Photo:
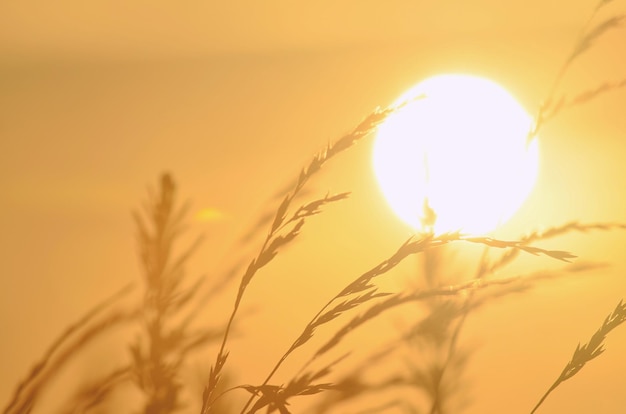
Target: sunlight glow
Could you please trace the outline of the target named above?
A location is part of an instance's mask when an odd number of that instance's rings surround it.
[[[221,220],[225,218],[224,212],[216,208],[208,207],[201,210],[197,212],[195,217],[198,221],[205,222],[212,222]]]
[[[393,114],[378,128],[373,157],[374,170],[382,191],[393,210],[403,220],[417,230],[425,230],[423,225],[425,200],[436,216],[433,228],[436,233],[459,230],[469,234],[482,234],[492,230],[512,216],[532,190],[538,174],[538,149],[536,137],[527,146],[527,137],[532,125],[532,119],[512,96],[500,86],[486,79],[472,76],[452,74],[432,77],[415,86],[396,101],[396,105],[409,101],[406,105]]]

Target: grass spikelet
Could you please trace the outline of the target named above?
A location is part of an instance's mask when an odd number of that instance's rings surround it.
[[[316,328],[329,321],[334,319],[342,313],[365,303],[372,299],[388,295],[383,293],[377,293],[375,287],[369,283],[374,278],[379,276],[389,271],[399,264],[403,259],[412,254],[422,251],[427,248],[429,243],[432,242],[432,237],[428,236],[425,239],[416,241],[411,237],[404,243],[400,247],[390,258],[384,261],[377,266],[362,275],[332,298],[313,318],[307,325],[299,336],[290,347],[283,355],[268,375],[260,387],[265,386],[285,360],[293,351],[307,342],[313,335]],[[338,299],[350,295],[359,293],[369,289],[368,292],[350,300],[346,300],[339,304],[329,311],[325,312],[328,307]],[[253,400],[255,395],[253,394],[243,408],[242,413],[246,410]],[[437,244],[441,241],[434,241],[433,243]],[[311,362],[315,357],[308,361]]]
[[[351,194],[348,192],[332,195],[332,196],[328,194],[323,198],[310,202],[298,208],[294,214],[290,221],[293,221],[319,214],[321,211],[321,207],[329,203],[339,201],[347,198]]]
[[[345,325],[338,331],[323,345],[319,348],[311,359],[315,359],[324,354],[335,346],[350,332],[387,310],[412,300],[411,296],[401,295],[394,295],[372,306],[361,315],[354,317],[349,323]]]
[[[122,383],[131,380],[131,367],[127,366],[115,370],[103,377],[81,386],[75,396],[71,399],[69,404],[58,412],[58,414],[78,414],[87,413],[105,401],[112,391]]]
[[[384,300],[379,302],[368,309],[362,314],[355,317],[334,334],[334,336],[323,345],[319,349],[311,359],[314,359],[330,350],[340,342],[346,335],[373,318],[395,307],[411,302],[422,301],[435,297],[455,296],[465,291],[481,290],[487,288],[512,284],[527,279],[522,276],[515,276],[506,278],[490,280],[478,279],[459,284],[417,291],[412,293],[404,293],[391,295]],[[533,279],[546,278],[546,273],[542,272],[532,276]],[[305,365],[310,365],[310,361]]]
[[[588,102],[592,100],[605,93],[614,91],[618,89],[626,87],[626,78],[616,82],[606,82],[600,85],[595,88],[584,91],[576,95],[567,103],[566,107],[571,107],[583,104]]]
[[[184,221],[188,208],[184,206],[178,210],[176,203],[176,185],[171,175],[166,173],[162,175],[159,188],[156,194],[152,192],[144,208],[144,215],[133,213],[137,229],[139,250],[146,288],[143,309],[145,336],[129,346],[132,360],[134,382],[144,394],[146,399],[143,410],[146,414],[164,414],[176,411],[181,407],[179,371],[190,351],[218,336],[210,331],[191,332],[188,328],[194,314],[175,326],[173,320],[194,299],[202,280],[198,280],[189,288],[182,288],[185,281],[185,264],[201,243],[202,239],[198,238],[178,256],[174,256],[176,245],[185,228]]]
[[[591,24],[599,11],[614,0],[600,0],[590,15],[571,51],[565,60],[557,73],[544,101],[539,107],[535,117],[534,124],[528,134],[527,139],[528,143],[532,141],[547,122],[552,119],[562,111],[566,107],[574,106],[571,101],[568,105],[565,95],[557,98],[558,90],[569,69],[573,63],[592,47],[597,40],[608,32],[621,26],[621,24],[626,15],[616,15],[608,18],[590,28]],[[575,105],[590,101],[594,97],[601,93],[592,96],[588,94],[587,99],[580,99]]]
[[[203,404],[201,408],[201,413],[209,412],[213,406],[215,399],[212,398],[212,394],[218,389],[222,375],[222,371],[229,354],[226,350],[225,352],[219,352],[215,365],[210,368],[209,380],[203,391]]]
[[[77,356],[84,347],[96,340],[110,329],[124,323],[135,319],[139,314],[135,311],[131,312],[119,311],[114,311],[96,321],[92,322],[79,332],[76,337],[69,340],[64,340],[64,346],[57,351],[56,355],[47,361],[45,370],[39,370],[36,376],[30,378],[27,385],[21,389],[20,396],[9,404],[4,412],[7,414],[14,413],[23,413],[33,408],[41,392],[68,362]]]
[[[402,244],[394,254],[387,259],[363,274],[348,285],[337,295],[337,298],[361,292],[374,287],[370,282],[375,278],[386,273],[401,263],[404,259],[410,255],[422,252],[429,248],[438,246],[448,243],[447,236],[443,236],[436,239],[431,235],[426,235],[421,240],[416,240],[412,237]]]
[[[519,244],[524,246],[534,242],[560,236],[574,232],[586,233],[590,231],[599,231],[622,230],[626,229],[626,224],[610,222],[604,223],[581,223],[577,221],[572,221],[559,226],[554,226],[542,231],[534,231],[524,236],[519,240]],[[513,249],[508,250],[492,263],[486,266],[485,271],[490,274],[512,262],[519,254],[522,249]]]
[[[347,356],[346,354],[320,369],[315,372],[298,375],[285,386],[271,386],[264,384],[260,386],[253,386],[247,385],[242,387],[252,394],[252,398],[260,395],[260,397],[248,413],[251,414],[268,405],[268,412],[277,409],[282,413],[288,413],[287,407],[289,398],[297,396],[317,394],[327,390],[331,390],[336,388],[334,384],[330,383],[317,383],[315,382],[326,376],[333,370],[331,369]]]
[[[589,341],[583,345],[578,344],[571,359],[567,364],[557,379],[546,392],[532,410],[531,414],[537,411],[537,410],[549,395],[553,391],[563,382],[569,379],[578,373],[586,364],[600,355],[604,352],[604,342],[608,334],[614,329],[626,321],[626,305],[621,300],[612,313],[606,317],[599,329],[594,333]]]
[[[554,250],[547,250],[542,248],[526,245],[519,241],[507,241],[499,240],[487,237],[470,237],[460,239],[473,243],[483,244],[490,247],[515,249],[527,252],[533,255],[544,255],[562,261],[568,262],[572,259],[578,257],[566,251]]]
[[[203,392],[203,407],[200,414],[207,414],[211,412],[212,400],[219,381],[219,374],[225,363],[225,348],[232,325],[247,287],[259,269],[267,264],[276,256],[278,249],[292,241],[299,233],[304,223],[304,218],[317,214],[321,205],[341,200],[347,197],[348,193],[342,193],[311,202],[300,207],[289,220],[286,220],[287,214],[292,202],[301,192],[310,178],[319,171],[328,160],[345,150],[370,133],[391,113],[397,108],[382,109],[377,109],[368,116],[349,133],[345,135],[314,156],[308,165],[301,170],[293,190],[284,197],[276,212],[265,241],[256,258],[252,259],[246,271],[242,277],[232,311],[226,326],[220,349],[216,357],[216,362],[211,369],[212,374],[209,383]],[[282,236],[277,234],[281,229],[294,222],[296,223],[286,235]]]
[[[424,252],[429,249],[455,241],[464,241],[483,244],[491,247],[520,249],[536,255],[543,254],[560,260],[567,261],[574,256],[566,252],[558,251],[552,251],[529,246],[523,246],[518,242],[510,242],[487,238],[466,238],[457,233],[449,233],[436,237],[429,233],[419,240],[415,240],[411,237],[399,247],[397,251],[386,260],[363,274],[343,289],[324,306],[307,325],[300,335],[283,355],[260,386],[259,390],[266,386],[274,374],[286,359],[294,350],[308,342],[314,334],[316,328],[336,318],[346,311],[358,307],[375,298],[387,296],[389,294],[376,292],[376,288],[370,283],[373,279],[388,272],[410,255]],[[444,290],[434,289],[414,295],[393,295],[366,310],[364,314],[357,316],[333,335],[309,360],[302,369],[304,369],[317,358],[336,346],[348,333],[387,310],[410,301],[423,300],[430,297],[442,295],[453,295],[464,289],[480,286],[475,281],[465,286],[449,288]],[[368,291],[349,300],[345,300],[326,311],[337,299],[347,296],[357,294]],[[241,412],[244,413],[255,397],[253,393]]]
[[[254,396],[260,397],[246,414],[252,414],[263,408],[267,407],[267,412],[272,412],[278,410],[280,414],[291,414],[287,407],[289,404],[288,399],[296,396],[311,395],[318,394],[327,390],[334,389],[331,383],[314,384],[312,385],[308,384],[308,378],[303,378],[299,381],[295,382],[290,382],[286,387],[271,385],[265,385],[257,387],[251,386],[244,386],[243,388],[250,392]]]
[[[357,408],[342,405],[365,401],[346,401],[364,397],[369,405],[363,413],[397,410],[438,414],[454,412],[471,349],[459,340],[464,324],[477,309],[507,295],[526,292],[540,282],[599,268],[604,264],[579,261],[569,251],[545,249],[537,246],[543,240],[575,232],[625,230],[626,223],[582,223],[575,221],[528,234],[517,240],[502,240],[457,232],[435,234],[437,213],[425,199],[420,219],[423,230],[405,241],[381,261],[369,265],[338,289],[304,326],[261,382],[233,384],[229,367],[234,361],[228,342],[239,320],[247,315],[240,309],[251,284],[293,245],[325,209],[351,196],[349,192],[312,194],[310,182],[337,156],[365,138],[407,101],[396,106],[374,110],[346,134],[314,154],[280,192],[270,198],[272,209],[265,209],[236,245],[232,260],[213,282],[203,277],[189,281],[184,270],[190,258],[198,252],[203,240],[200,236],[179,252],[179,241],[185,232],[189,203],[178,205],[176,184],[171,175],[163,173],[156,188],[148,188],[148,197],[133,214],[145,292],[137,305],[127,308],[112,308],[129,288],[98,305],[60,334],[15,389],[3,414],[22,414],[44,409],[44,393],[71,359],[111,330],[131,321],[140,326],[133,342],[122,341],[128,361],[93,375],[69,392],[60,413],[105,412],[117,391],[133,387],[143,398],[138,411],[147,414],[173,414],[186,406],[184,372],[191,353],[214,341],[219,348],[202,374],[198,389],[200,414],[276,412],[290,414],[295,397],[313,396],[313,412],[357,412]],[[609,92],[626,87],[626,79],[603,83],[573,95],[566,95],[559,89],[570,68],[588,53],[602,38],[622,25],[626,16],[597,17],[614,0],[599,0],[559,68],[527,138],[530,143],[546,123],[567,109],[589,102]],[[562,372],[531,411],[535,413],[549,395],[565,381],[576,375],[586,364],[604,352],[607,334],[626,321],[626,305],[621,301],[586,344],[579,344]],[[396,326],[398,330],[378,349],[365,348],[360,361],[343,361],[353,351],[336,358],[351,332],[371,328],[378,319],[401,306],[414,307],[413,312],[404,312]],[[212,301],[235,277],[234,297],[224,316],[224,326],[216,330],[197,325],[202,308]],[[526,271],[520,275],[508,275],[505,268],[523,253],[564,262],[557,271]],[[409,286],[393,292],[380,288],[382,276],[407,269],[398,265],[415,256],[420,260]],[[466,264],[464,256],[445,255],[444,246],[469,243],[484,249],[481,260]],[[303,365],[279,384],[272,380],[288,358],[308,349]],[[260,361],[264,347],[251,341],[244,350]],[[221,397],[237,389],[244,397],[237,402]],[[259,241],[250,258],[247,254],[252,241]],[[389,394],[399,391],[410,397],[404,398]],[[445,265],[460,258],[451,268]],[[372,401],[384,393],[383,400]]]
[[[111,296],[95,306],[75,322],[69,325],[52,343],[38,362],[34,364],[26,378],[20,382],[16,388],[10,401],[4,409],[3,414],[18,412],[14,409],[19,405],[19,401],[23,399],[24,394],[33,384],[38,383],[47,367],[53,364],[59,350],[69,342],[73,336],[81,331],[91,331],[93,326],[102,326],[103,329],[111,324],[106,323],[94,324],[93,320],[101,313],[130,292],[133,286],[129,284]],[[31,390],[27,399],[35,399]],[[70,343],[69,348],[76,348],[75,344]],[[41,388],[42,384],[39,384],[37,389]]]
[[[577,58],[590,49],[596,40],[607,32],[620,26],[625,16],[623,15],[618,15],[616,16],[612,16],[602,21],[585,33],[583,35],[574,47],[574,49],[566,61],[566,65],[568,65]]]

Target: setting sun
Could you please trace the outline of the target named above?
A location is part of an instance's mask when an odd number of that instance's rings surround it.
[[[0,0],[0,185],[2,192],[0,223],[0,331],[1,335],[0,414],[391,414],[396,413],[475,414],[626,413],[626,254],[626,52],[626,0],[546,1],[250,1],[86,0],[48,1]]]
[[[439,232],[458,231],[475,234],[488,232],[512,216],[529,194],[536,180],[538,165],[538,150],[536,138],[527,144],[527,137],[532,125],[532,119],[512,96],[496,83],[483,78],[457,74],[432,77],[415,86],[397,100],[396,104],[408,103],[387,119],[379,128],[374,150],[374,170],[382,191],[395,213],[415,229],[421,229],[423,225],[425,201],[435,214],[434,231]]]

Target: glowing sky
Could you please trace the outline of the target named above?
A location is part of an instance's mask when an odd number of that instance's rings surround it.
[[[0,3],[0,273],[0,353],[6,357],[0,380],[1,402],[54,335],[97,300],[131,280],[139,280],[130,211],[144,199],[144,190],[166,168],[179,179],[182,197],[191,199],[198,214],[192,230],[207,234],[207,243],[192,264],[191,273],[201,274],[240,258],[230,249],[259,214],[276,205],[275,192],[286,186],[315,152],[350,129],[373,108],[386,105],[419,80],[443,72],[464,72],[490,78],[507,88],[531,113],[536,109],[593,5],[592,1],[354,1],[222,1],[85,1],[43,2],[8,0]],[[479,347],[469,372],[473,398],[468,413],[527,412],[560,370],[578,342],[585,341],[626,292],[623,232],[558,239],[545,246],[568,250],[587,259],[613,262],[612,269],[558,283],[550,282],[530,293],[486,307],[467,328],[467,342]],[[265,361],[276,359],[301,323],[342,284],[398,247],[409,231],[389,210],[377,191],[370,165],[371,141],[366,141],[325,170],[311,188],[317,194],[354,190],[352,199],[315,219],[297,247],[252,285],[248,303],[256,315],[240,328],[258,342]],[[542,133],[540,171],[536,189],[501,234],[512,240],[527,230],[572,221],[626,221],[626,143],[626,89],[557,117]],[[607,352],[551,397],[544,412],[614,412],[626,406],[622,382],[626,328],[617,330],[607,341]],[[562,86],[565,92],[574,93],[626,77],[625,34],[623,30],[608,35],[572,69]],[[234,344],[231,358],[247,361],[245,347]],[[532,258],[523,263],[537,269],[552,263]],[[624,2],[615,2],[603,17],[625,10]],[[262,363],[249,369],[256,376],[268,369]],[[307,292],[305,298],[290,294],[298,289]],[[270,307],[261,299],[274,294]],[[222,306],[231,304],[229,290]]]
[[[375,44],[388,46],[398,42],[414,42],[435,36],[465,36],[471,33],[490,35],[496,31],[501,34],[516,35],[541,32],[560,33],[578,28],[590,6],[581,2],[578,8],[567,2],[533,0],[511,4],[493,0],[423,2],[408,0],[390,0],[382,6],[380,2],[371,0],[292,2],[287,0],[245,1],[229,2],[189,0],[174,3],[165,0],[95,1],[65,0],[61,4],[28,0],[3,2],[0,20],[0,52],[18,57],[62,54],[67,56],[176,54],[193,55],[219,52],[242,53],[309,48],[327,49]]]

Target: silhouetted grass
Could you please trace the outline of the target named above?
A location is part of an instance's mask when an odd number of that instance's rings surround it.
[[[136,311],[119,311],[110,309],[115,302],[130,291],[130,285],[123,288],[112,296],[95,306],[82,317],[66,328],[56,340],[50,345],[41,358],[31,369],[28,375],[17,385],[12,398],[4,409],[4,414],[29,412],[35,404],[40,392],[67,362],[76,355],[78,351],[88,343],[96,339],[108,329],[120,323],[125,322],[136,317]],[[100,316],[105,310],[109,310],[106,315]]]
[[[626,224],[571,222],[539,232],[534,230],[516,240],[503,240],[454,232],[438,234],[431,232],[437,215],[425,202],[423,225],[425,230],[403,241],[394,251],[382,254],[378,265],[364,270],[328,299],[301,330],[259,384],[232,384],[229,343],[250,283],[256,282],[257,272],[270,264],[307,229],[313,217],[350,196],[345,192],[315,197],[307,185],[327,163],[375,131],[380,122],[402,106],[375,110],[347,134],[315,155],[281,195],[277,210],[264,216],[244,235],[247,241],[255,234],[266,234],[256,253],[242,272],[232,307],[223,328],[209,328],[195,320],[199,310],[218,295],[235,276],[238,267],[210,281],[214,286],[201,297],[199,293],[207,277],[189,280],[184,268],[201,243],[200,238],[178,253],[188,209],[178,205],[176,183],[170,174],[162,174],[157,190],[150,192],[142,210],[134,213],[143,284],[143,297],[134,307],[114,306],[128,291],[128,287],[98,305],[62,332],[18,385],[4,410],[5,414],[30,413],[61,369],[88,344],[98,340],[112,328],[125,323],[134,326],[134,340],[121,343],[120,348],[128,351],[128,362],[86,381],[75,390],[67,390],[67,398],[59,413],[98,412],[119,388],[132,388],[141,395],[140,410],[146,414],[163,414],[181,411],[187,406],[183,371],[190,369],[190,354],[195,350],[205,354],[210,342],[218,347],[200,396],[196,396],[201,414],[275,412],[290,413],[290,403],[302,397],[318,396],[311,406],[315,413],[327,412],[354,399],[396,389],[419,391],[426,397],[423,408],[401,398],[380,402],[361,413],[400,409],[407,412],[451,413],[461,410],[452,404],[464,390],[463,372],[472,352],[460,343],[462,328],[474,311],[496,299],[522,293],[543,280],[598,268],[598,264],[582,262],[570,263],[576,256],[567,251],[547,249],[535,245],[547,239],[575,232],[626,229]],[[607,92],[626,86],[626,80],[606,83],[568,98],[558,90],[570,67],[606,33],[620,26],[625,16],[613,16],[594,25],[595,14],[612,1],[603,0],[598,3],[555,78],[544,103],[540,105],[528,140],[536,139],[539,130],[563,110],[588,102]],[[381,315],[411,304],[421,306],[405,332],[366,354],[364,362],[351,369],[343,369],[348,353],[339,350],[348,336],[371,325]],[[626,307],[621,301],[586,345],[578,346],[561,374],[533,408],[533,414],[558,386],[581,371],[585,364],[603,353],[606,336],[626,320]],[[477,268],[467,271],[460,280],[447,274],[442,249],[445,245],[480,245],[485,253],[476,261]],[[420,257],[422,265],[415,273],[415,285],[398,292],[379,291],[378,281],[411,257]],[[499,277],[522,253],[564,263],[560,270],[541,270],[515,276]],[[297,349],[309,354],[300,368],[284,384],[272,383],[277,372]],[[391,358],[405,358],[404,370],[382,373],[373,382],[364,374],[384,367]],[[234,392],[246,393],[237,406],[225,396]],[[318,339],[316,349],[310,349],[314,338]],[[312,200],[297,204],[306,195]]]
[[[545,400],[551,392],[553,392],[560,384],[576,375],[586,364],[600,355],[605,351],[604,344],[607,335],[614,329],[626,321],[626,306],[621,300],[613,312],[607,316],[600,327],[586,344],[582,345],[578,344],[571,359],[567,364],[557,379],[545,393],[531,412],[531,414],[537,410]]]

